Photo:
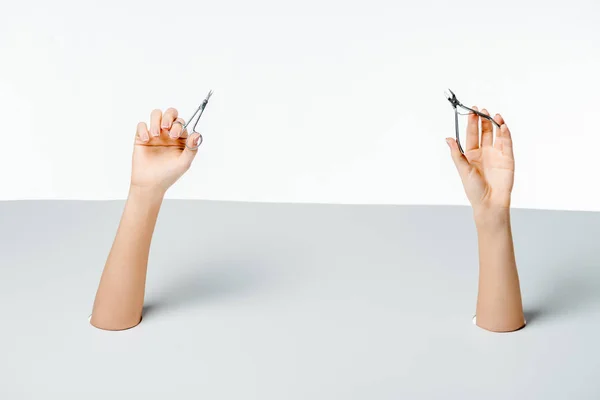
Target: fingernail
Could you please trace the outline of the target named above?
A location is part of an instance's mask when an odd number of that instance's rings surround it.
[[[198,136],[196,136],[193,140],[193,145],[196,146],[198,145],[200,138],[199,134]]]
[[[447,142],[448,147],[451,147],[451,143],[450,139],[446,139],[446,144]]]
[[[168,129],[170,128],[170,124],[169,121],[163,121],[161,126],[163,130],[164,129]]]
[[[140,140],[141,138],[142,142],[147,142],[149,141],[149,137],[147,133],[145,133],[141,136]]]
[[[158,128],[152,128],[152,132],[151,130],[152,135],[156,137],[159,136],[160,132]]]

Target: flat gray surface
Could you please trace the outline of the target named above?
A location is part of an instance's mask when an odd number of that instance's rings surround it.
[[[144,322],[136,328],[121,332],[101,332],[87,323],[98,280],[120,217],[123,202],[0,202],[0,398],[56,398],[115,399],[600,399],[600,213],[513,210],[513,226],[528,326],[513,334],[492,334],[472,325],[477,285],[477,247],[470,209],[463,207],[291,205],[179,201],[164,202],[151,249]]]

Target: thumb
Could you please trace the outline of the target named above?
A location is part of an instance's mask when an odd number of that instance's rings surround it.
[[[469,172],[471,167],[465,156],[461,152],[455,139],[451,138],[446,138],[446,141],[449,147],[451,152],[451,156],[461,178],[466,178]]]
[[[185,147],[183,151],[180,155],[179,158],[184,165],[188,168],[190,167],[198,151],[198,147],[202,144],[202,137],[199,133],[195,132],[187,138]]]

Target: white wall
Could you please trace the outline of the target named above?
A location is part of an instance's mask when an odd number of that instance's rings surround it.
[[[513,133],[518,167],[513,205],[520,207],[599,210],[600,134],[600,1],[399,1],[309,0],[293,2],[272,0],[152,1],[3,1],[0,19],[0,134],[0,199],[122,199],[127,193],[131,148],[136,122],[148,119],[151,109],[174,106],[187,118],[209,89],[216,90],[201,123],[206,140],[192,170],[170,191],[169,197],[255,201],[426,204],[467,204],[444,140],[454,132],[452,109],[441,93],[450,86],[463,101],[503,113]]]

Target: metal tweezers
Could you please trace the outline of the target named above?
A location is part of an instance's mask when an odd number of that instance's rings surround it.
[[[463,155],[464,153],[463,149],[460,143],[459,134],[459,120],[458,115],[464,115],[475,114],[481,117],[490,121],[498,128],[501,126],[490,116],[477,111],[465,106],[457,99],[455,94],[448,88],[449,94],[448,92],[444,92],[446,98],[452,105],[454,109],[455,115],[455,121],[456,141],[458,145],[460,151]],[[468,111],[466,114],[458,112],[458,107]]]
[[[209,100],[213,93],[211,89],[207,96],[196,110],[194,113],[182,127],[182,132],[186,130],[187,128],[192,122],[197,114],[197,118],[196,118],[192,128],[192,132],[188,133],[189,137],[196,132],[199,136],[200,134],[198,144],[194,147],[190,147],[187,143],[187,139],[185,144],[188,149],[193,150],[197,150],[202,143],[203,139],[202,135],[196,131],[196,128],[202,115],[205,108]]]

